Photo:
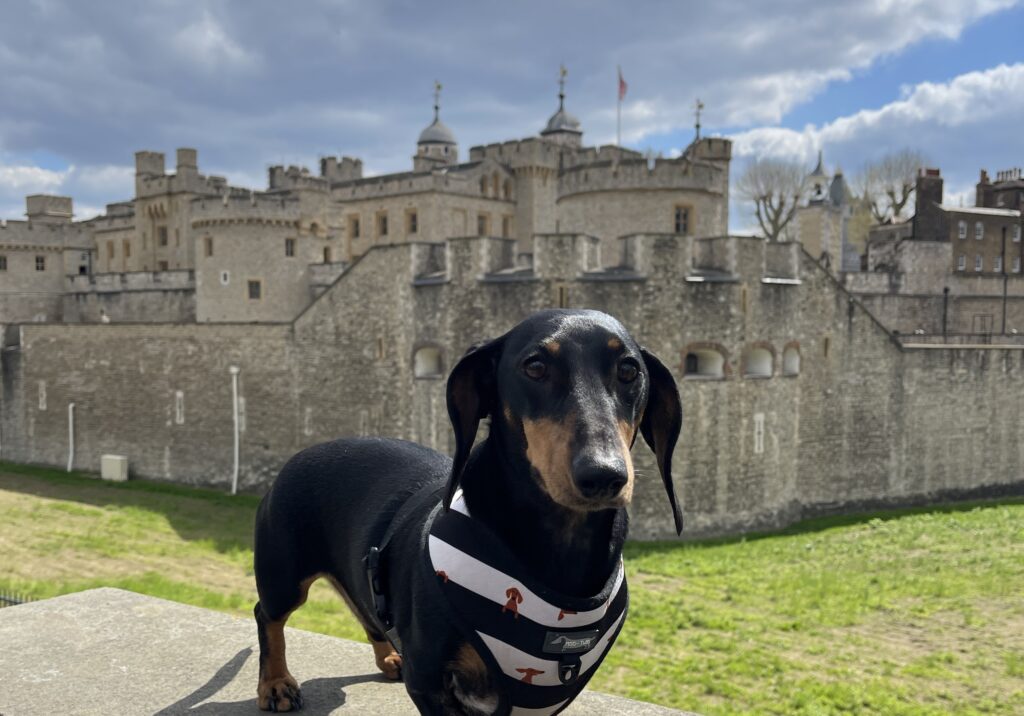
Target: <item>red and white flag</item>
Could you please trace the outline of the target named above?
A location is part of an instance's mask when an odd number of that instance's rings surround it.
[[[621,68],[620,66],[618,69],[618,98],[620,102],[623,100],[627,92],[628,86],[622,75]]]

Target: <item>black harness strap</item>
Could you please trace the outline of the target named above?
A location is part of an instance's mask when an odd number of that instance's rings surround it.
[[[433,500],[440,504],[441,493],[445,485],[444,481],[437,483],[427,483],[406,499],[396,512],[377,546],[371,546],[364,560],[369,585],[377,618],[383,628],[384,635],[399,654],[401,653],[401,643],[390,612],[386,591],[387,567],[386,551],[393,537],[408,519]]]

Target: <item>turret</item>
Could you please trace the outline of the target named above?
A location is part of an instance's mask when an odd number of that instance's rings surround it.
[[[453,133],[439,118],[441,84],[435,81],[434,108],[434,121],[421,132],[417,144],[417,152],[414,158],[414,171],[426,171],[456,164],[458,159],[458,150],[456,141]]]

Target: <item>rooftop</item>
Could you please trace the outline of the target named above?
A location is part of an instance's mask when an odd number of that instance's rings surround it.
[[[0,609],[0,625],[4,646],[0,653],[0,714],[99,714],[118,713],[249,715],[261,713],[255,705],[258,651],[254,621],[111,588],[100,588],[46,600]],[[371,646],[288,628],[287,633],[289,667],[303,688],[305,716],[332,714],[381,714],[414,716],[416,711],[402,684],[385,680],[375,667]],[[642,716],[684,716],[680,711],[587,691],[564,713],[568,716],[615,714]]]
[[[982,207],[967,207],[947,205],[941,205],[941,208],[945,211],[953,213],[961,213],[985,215],[1013,217],[1021,217],[1021,212],[1017,210]]]

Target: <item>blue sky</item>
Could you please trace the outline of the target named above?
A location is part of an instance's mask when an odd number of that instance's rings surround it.
[[[704,131],[735,139],[735,173],[756,155],[788,156],[810,164],[822,148],[828,165],[852,175],[869,159],[903,147],[919,149],[944,173],[949,201],[969,200],[979,169],[996,170],[1024,164],[1024,42],[1024,4],[1011,0],[888,0],[832,4],[818,0],[721,0],[715,3],[592,0],[434,3],[338,0],[177,2],[18,0],[5,4],[0,46],[0,217],[19,218],[28,192],[72,194],[80,217],[132,194],[132,153],[140,148],[165,151],[170,161],[176,146],[197,147],[202,170],[254,188],[265,187],[267,165],[294,162],[315,168],[319,155],[344,154],[362,157],[368,173],[408,170],[418,131],[429,122],[433,79],[444,82],[443,117],[456,134],[463,156],[471,145],[534,135],[556,107],[558,64],[569,67],[567,107],[580,118],[588,144],[615,141],[616,65],[621,65],[630,89],[623,107],[623,144],[670,154],[690,142],[695,97],[705,101]],[[732,210],[732,229],[749,228],[747,208],[737,203]]]

